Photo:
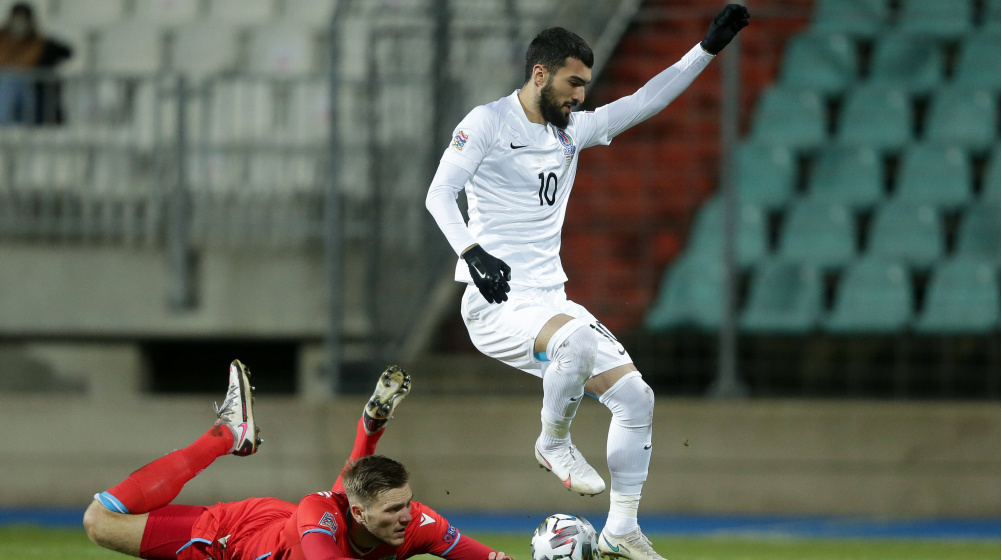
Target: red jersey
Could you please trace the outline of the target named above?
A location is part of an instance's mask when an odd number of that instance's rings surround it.
[[[192,527],[190,542],[177,552],[179,560],[261,560],[325,560],[335,558],[347,558],[363,560],[402,560],[418,554],[429,554],[452,560],[486,560],[492,549],[473,539],[464,536],[443,517],[426,505],[411,501],[412,522],[406,527],[404,543],[398,547],[382,545],[369,549],[360,549],[353,545],[348,535],[354,522],[350,515],[347,497],[341,492],[319,492],[305,497],[298,506],[273,498],[258,498],[209,506]],[[313,557],[307,556],[300,541],[305,536],[314,540]]]

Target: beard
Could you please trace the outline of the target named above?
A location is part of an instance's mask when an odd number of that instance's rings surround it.
[[[539,106],[540,113],[545,121],[561,129],[565,129],[569,123],[570,113],[564,114],[562,110],[564,106],[572,108],[578,103],[571,101],[564,103],[558,102],[555,98],[555,90],[549,80],[540,91]]]

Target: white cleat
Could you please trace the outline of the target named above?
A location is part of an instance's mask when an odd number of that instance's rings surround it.
[[[230,364],[229,375],[229,387],[222,405],[213,404],[218,419],[216,425],[226,424],[234,433],[234,442],[231,454],[239,456],[247,456],[256,452],[258,447],[263,441],[258,437],[259,429],[254,422],[252,387],[249,382],[250,372],[239,360],[235,360]]]
[[[585,460],[575,446],[571,444],[553,453],[544,453],[536,444],[535,449],[535,456],[540,466],[556,475],[567,488],[582,495],[594,496],[604,491],[606,487],[604,480]]]
[[[654,550],[651,542],[641,531],[639,527],[635,530],[623,536],[612,535],[603,530],[599,537],[599,553],[604,558],[622,558],[632,560],[666,560]]]
[[[378,420],[385,420],[390,418],[397,406],[409,392],[411,387],[411,377],[405,370],[395,365],[391,365],[381,374],[373,395],[365,406],[364,411],[369,417]]]

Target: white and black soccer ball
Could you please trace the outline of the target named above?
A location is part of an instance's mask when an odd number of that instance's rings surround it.
[[[533,560],[598,560],[599,556],[597,534],[591,523],[582,517],[566,514],[553,514],[545,519],[537,528],[531,540],[531,548]]]

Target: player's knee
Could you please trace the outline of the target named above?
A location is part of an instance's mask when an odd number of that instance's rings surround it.
[[[642,378],[639,372],[631,372],[616,382],[600,399],[610,410],[613,416],[613,421],[627,427],[636,428],[646,427],[652,425],[655,399],[653,391]]]
[[[558,362],[565,362],[569,365],[565,370],[581,378],[582,381],[587,380],[593,370],[597,354],[598,340],[592,329],[587,325],[582,325],[570,331],[553,352],[553,361]]]

